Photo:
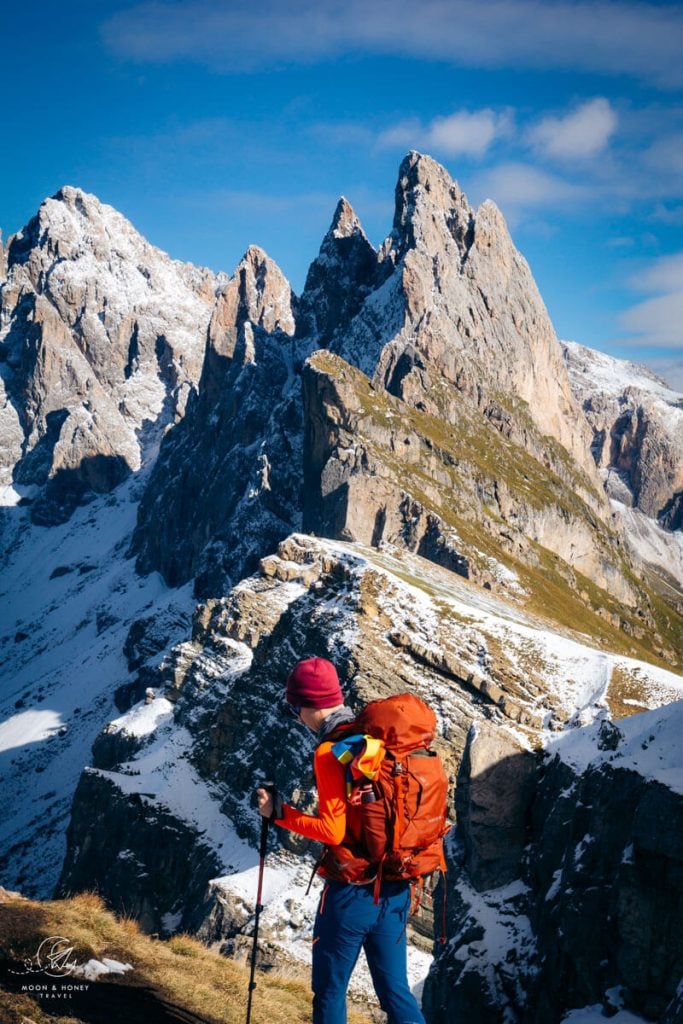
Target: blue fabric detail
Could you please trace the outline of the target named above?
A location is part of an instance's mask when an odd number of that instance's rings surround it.
[[[336,758],[344,763],[361,753],[365,745],[365,734],[353,734],[355,735],[345,737],[332,745],[332,753]]]
[[[410,884],[403,881],[382,883],[378,905],[374,903],[373,886],[359,886],[331,881],[327,883],[319,905],[314,928],[313,961],[313,1024],[346,1024],[346,994],[349,981],[360,952],[364,948],[376,992],[382,1008],[388,1015],[389,1024],[425,1024],[420,1008],[408,985],[406,923],[410,905]]]

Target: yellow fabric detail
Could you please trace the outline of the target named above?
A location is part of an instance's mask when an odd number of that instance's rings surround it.
[[[365,749],[354,760],[352,766],[352,772],[357,779],[363,776],[371,780],[375,778],[379,771],[380,767],[385,755],[385,747],[381,740],[375,738],[369,735],[365,735]]]

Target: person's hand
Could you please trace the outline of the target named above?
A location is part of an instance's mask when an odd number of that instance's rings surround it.
[[[256,791],[258,804],[258,809],[261,815],[266,818],[272,819],[274,808],[274,804],[272,796],[268,791],[262,788],[258,788]]]

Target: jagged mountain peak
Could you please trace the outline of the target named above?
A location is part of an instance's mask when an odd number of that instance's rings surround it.
[[[457,243],[462,259],[471,243],[471,236],[474,213],[464,192],[444,167],[431,157],[412,150],[401,163],[395,193],[395,209],[392,234],[397,259],[413,248],[427,249],[433,253],[452,249],[452,239]]]
[[[114,208],[103,203],[96,196],[76,187],[66,185],[42,202],[35,216],[10,239],[8,250],[8,270],[17,265],[36,262],[36,250],[49,259],[73,259],[86,250],[91,250],[99,257],[104,257],[110,247],[107,241],[114,236],[126,249],[131,243],[152,248],[125,217]]]
[[[139,469],[146,451],[155,447],[154,433],[183,412],[189,389],[199,381],[211,311],[224,277],[175,260],[148,242],[121,213],[80,189],[67,185],[42,203],[35,216],[10,241],[0,312],[0,347],[5,370],[0,384],[2,432],[10,440],[0,456],[0,482],[30,489],[34,518],[49,523],[69,515],[83,491],[110,489],[131,469]],[[19,493],[12,488],[9,497],[16,500]]]
[[[486,198],[479,206],[474,214],[474,243],[479,249],[508,247],[515,248],[503,213],[494,201]]]
[[[280,331],[289,335],[294,333],[294,307],[295,299],[289,282],[275,261],[258,245],[250,245],[232,275],[222,289],[213,312],[209,329],[209,351],[222,357],[232,358],[240,329],[248,322],[269,332]],[[204,378],[209,368],[205,365]]]
[[[236,273],[242,267],[246,265],[255,269],[260,268],[268,269],[271,267],[281,273],[280,269],[273,259],[272,260],[263,248],[255,244],[251,244],[245,252],[236,269]]]
[[[226,275],[213,273],[206,268],[173,259],[164,251],[147,240],[126,216],[94,195],[74,186],[65,185],[52,196],[43,201],[34,217],[8,240],[6,256],[8,277],[23,270],[33,288],[40,293],[52,277],[55,262],[78,263],[79,277],[92,281],[101,273],[117,278],[122,296],[124,289],[139,306],[142,291],[166,288],[170,275],[182,277],[183,281],[205,301],[211,301],[216,284],[220,285]],[[56,277],[61,278],[72,269],[62,266]]]
[[[353,208],[343,195],[338,202],[329,228],[322,241],[318,255],[309,268],[299,309],[298,322],[298,335],[308,337],[315,337],[317,345],[326,345],[337,330],[350,322],[360,308],[364,299],[377,284],[378,254],[368,239]]]
[[[359,219],[352,206],[344,196],[341,196],[336,206],[331,225],[326,237],[331,236],[335,238],[347,238],[357,234],[362,235],[364,239],[366,236]]]

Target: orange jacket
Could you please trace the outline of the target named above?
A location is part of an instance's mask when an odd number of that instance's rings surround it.
[[[361,833],[359,810],[348,804],[346,794],[345,769],[332,752],[333,743],[325,740],[316,748],[313,764],[318,794],[318,815],[311,815],[300,812],[290,805],[283,804],[283,817],[275,822],[279,825],[306,838],[336,847],[344,842],[359,842]]]

